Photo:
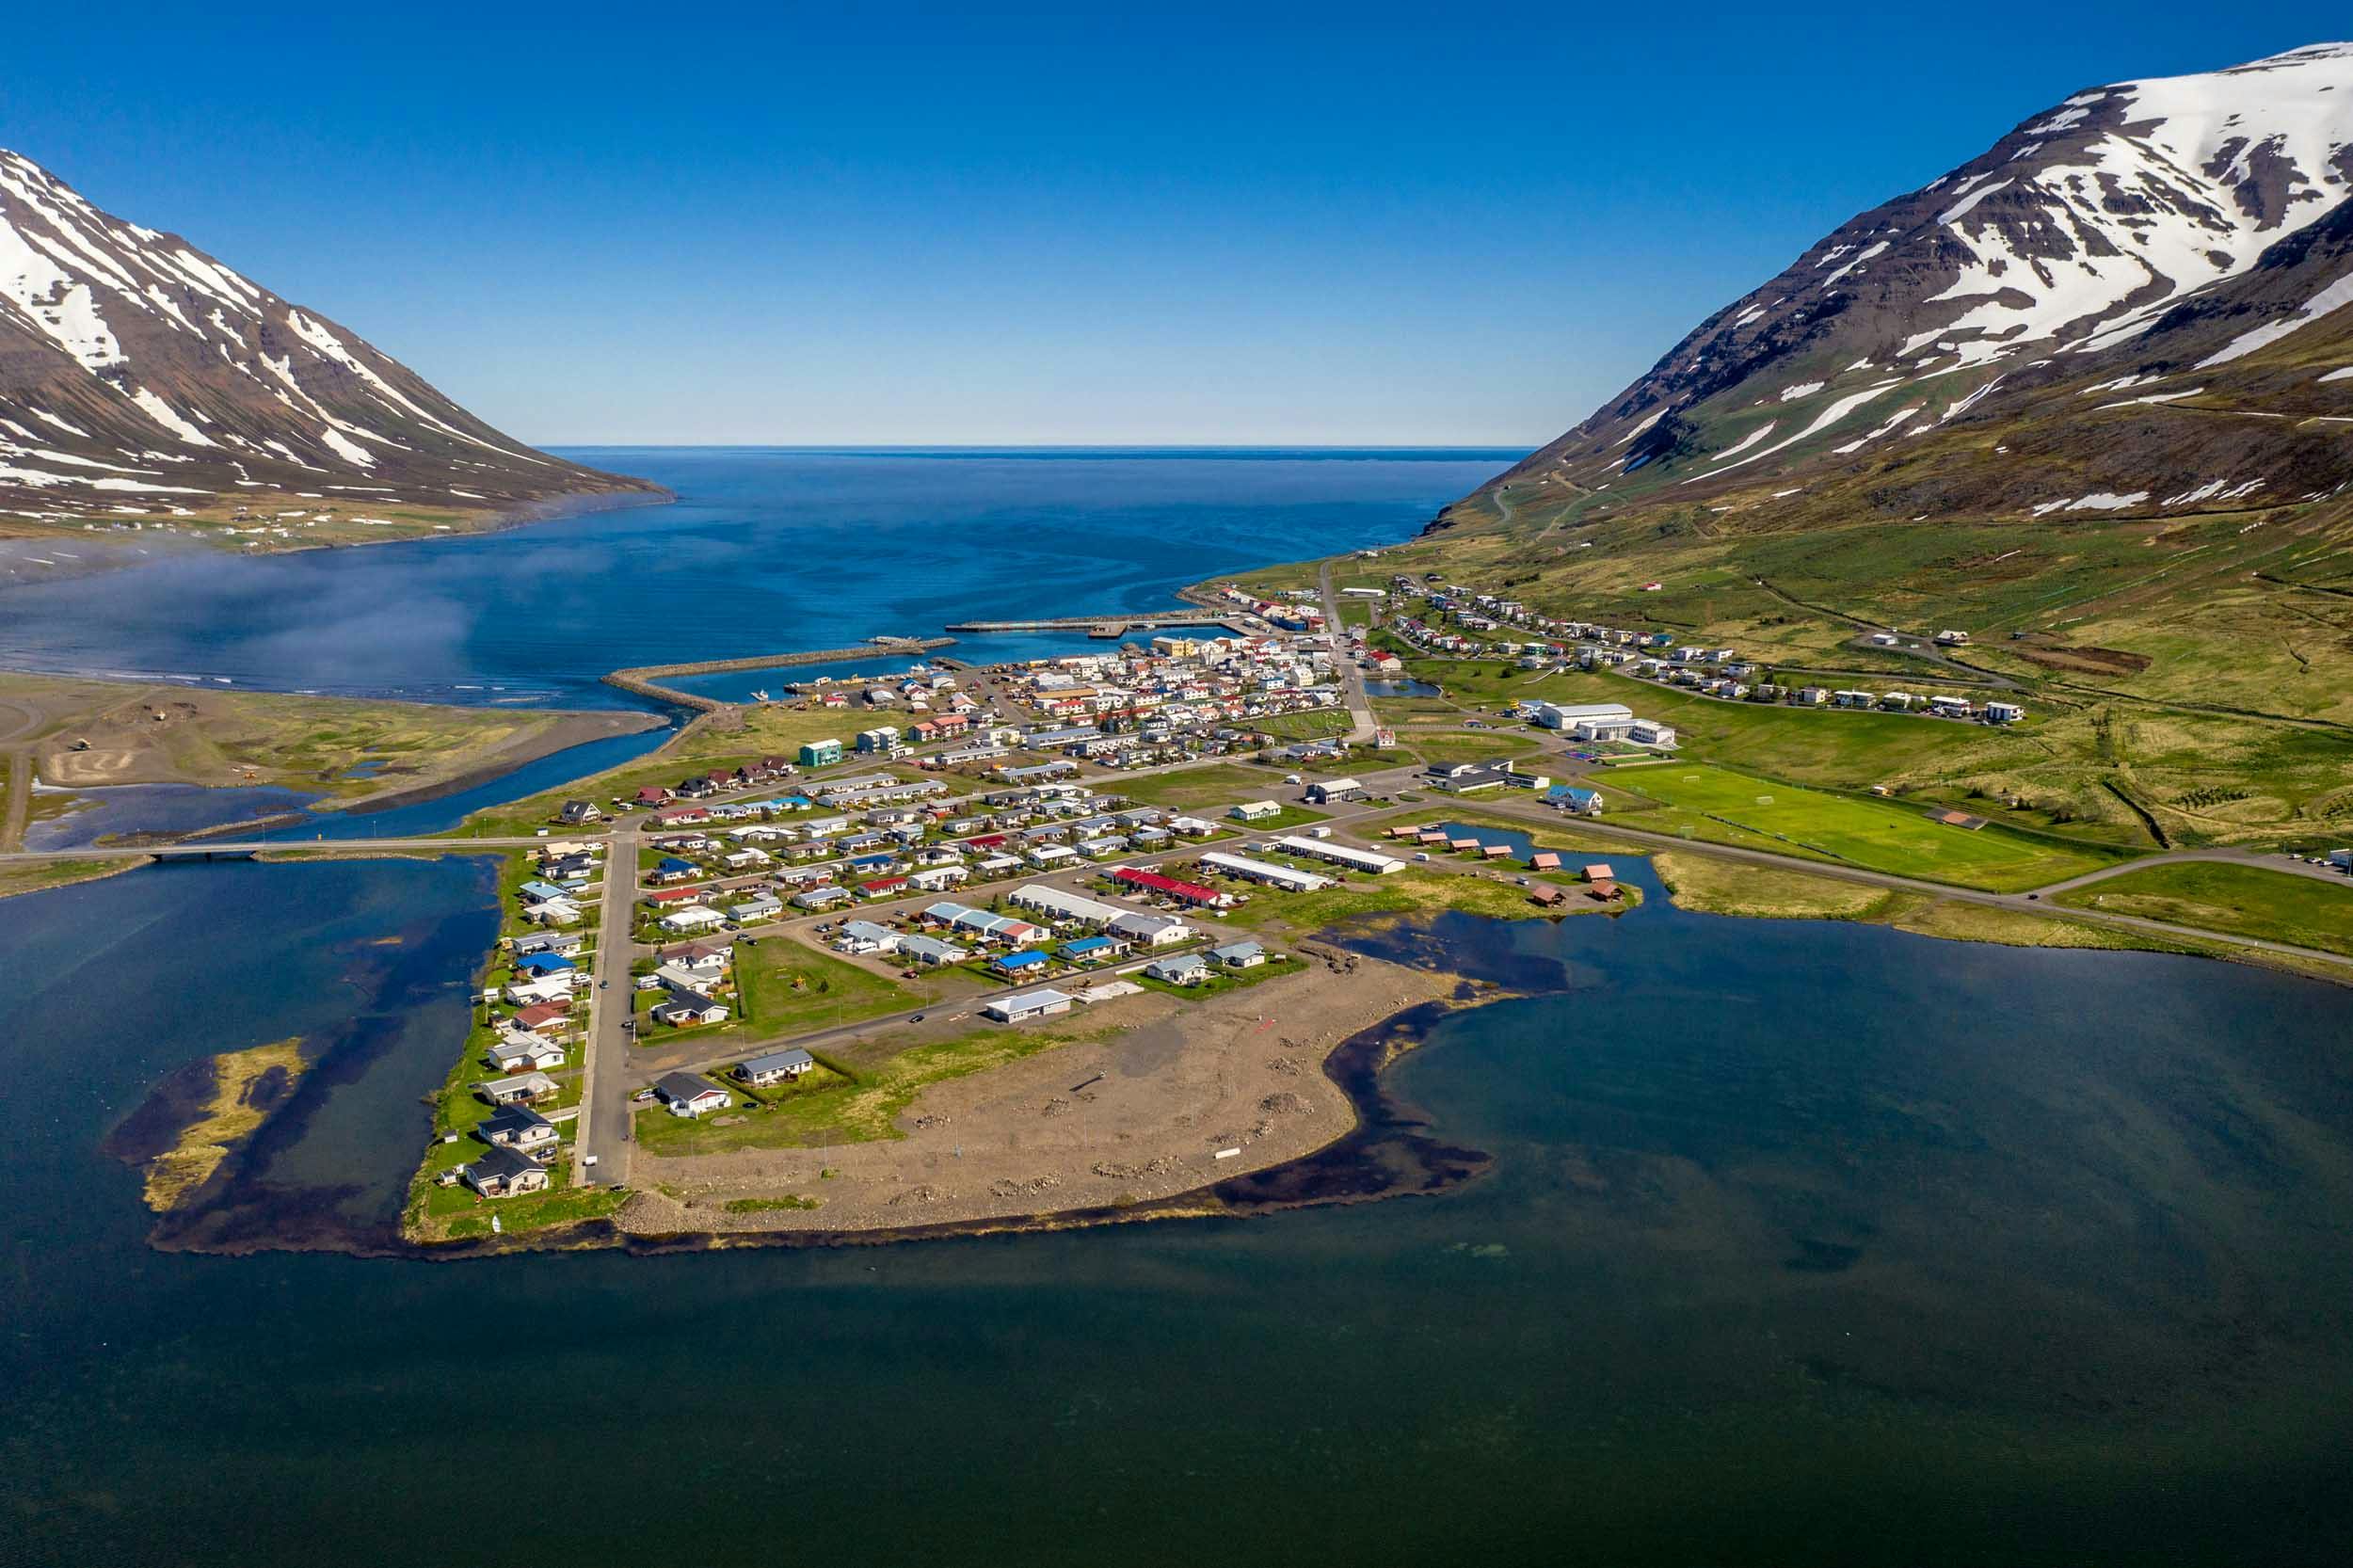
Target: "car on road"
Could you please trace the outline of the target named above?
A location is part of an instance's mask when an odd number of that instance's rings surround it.
[[[923,1022],[927,1015],[920,1013],[917,1013],[909,1016],[907,1020],[908,1024],[914,1024]]]
[[[1430,861],[1432,857],[1427,852],[1423,853],[1417,853],[1413,857],[1415,861],[1426,863]]]

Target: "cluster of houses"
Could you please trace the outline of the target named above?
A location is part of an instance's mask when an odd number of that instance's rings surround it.
[[[480,998],[493,1032],[478,1062],[490,1075],[472,1083],[471,1092],[491,1108],[472,1132],[487,1147],[470,1162],[441,1171],[437,1179],[447,1185],[461,1182],[484,1197],[500,1198],[545,1190],[549,1183],[548,1166],[561,1148],[557,1128],[540,1108],[559,1096],[562,1086],[553,1075],[564,1069],[581,1031],[580,1010],[585,1000],[589,939],[584,934],[542,920],[538,927],[504,937],[499,961],[506,975]],[[527,882],[518,892],[526,917],[557,899]],[[550,845],[538,850],[539,869],[551,876],[550,865],[572,856],[572,846]]]
[[[1416,846],[1418,855],[1450,854],[1489,863],[1516,862],[1540,877],[1565,872],[1561,855],[1531,846],[1525,856],[1510,842],[1490,840],[1460,824],[1428,824],[1392,826],[1386,830],[1389,839],[1401,844]],[[1593,862],[1581,868],[1586,896],[1603,903],[1619,902],[1624,896],[1610,865]],[[1530,901],[1545,907],[1561,903],[1568,894],[1558,883],[1537,882],[1529,885]]]
[[[1344,701],[1328,636],[1167,635],[1119,651],[1039,661],[1025,666],[1000,666],[1019,703],[1042,721],[1013,734],[991,734],[991,743],[1115,769],[1257,750],[1272,742],[1262,721],[1306,711],[1338,709]]]
[[[653,1021],[672,1030],[725,1023],[732,1014],[726,997],[731,986],[734,954],[732,940],[695,940],[657,950],[652,971],[634,978],[636,990],[660,995],[647,1012]]]
[[[1100,968],[1136,952],[1184,944],[1195,938],[1195,930],[1177,916],[1119,905],[1041,883],[1027,883],[1009,891],[1000,900],[1003,910],[986,909],[947,900],[917,907],[891,923],[851,919],[831,931],[832,946],[847,955],[885,957],[915,968],[967,964],[992,978],[1012,983],[1031,982]]]
[[[743,928],[794,912],[824,912],[860,903],[953,891],[974,878],[990,882],[1030,872],[1052,872],[1216,836],[1218,828],[1208,821],[1155,807],[1110,808],[1089,787],[1047,782],[984,793],[951,803],[933,800],[881,802],[854,814],[813,815],[710,831],[692,826],[655,832],[648,841],[663,858],[647,874],[652,888],[642,898],[643,917],[667,936]]]
[[[1758,679],[1758,667],[1729,648],[1680,647],[1671,632],[1631,630],[1544,616],[1516,600],[1452,585],[1432,586],[1401,575],[1394,580],[1401,592],[1423,596],[1427,616],[1393,615],[1386,628],[1417,648],[1453,656],[1513,660],[1530,669],[1571,664],[1583,670],[1611,669],[1721,700],[1778,703],[1805,707],[1864,708],[2006,725],[2025,717],[2022,705],[1999,700],[1978,704],[1960,696],[1837,691],[1814,685],[1791,686]],[[1673,728],[1627,715],[1622,720],[1599,723],[1580,740],[1628,741],[1641,745],[1673,746]],[[1538,633],[1536,640],[1518,641],[1488,635],[1507,628]],[[1935,640],[1947,648],[1967,644],[1965,632],[1942,632]]]
[[[551,840],[532,851],[534,875],[519,888],[520,917],[533,924],[552,930],[580,925],[594,888],[602,875],[604,844],[597,840]]]

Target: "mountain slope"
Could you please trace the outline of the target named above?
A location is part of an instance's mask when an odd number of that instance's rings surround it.
[[[105,215],[29,159],[0,152],[0,516],[55,521],[131,514],[216,516],[234,505],[306,495],[366,512],[406,505],[488,515],[565,495],[656,491],[659,487],[586,469],[533,450],[484,424],[351,331],[286,301],[179,238]]]
[[[2314,423],[2352,414],[2353,316],[2353,44],[2321,44],[2222,72],[2090,88],[2024,122],[1970,163],[1846,223],[1762,287],[1716,312],[1618,397],[1507,476],[1559,487],[1558,493],[1702,497],[1772,479],[1896,474],[1872,507],[1882,515],[2016,511],[2098,495],[2201,496],[2175,504],[2190,510],[2258,480],[2267,496],[2328,494],[2353,479],[2345,425]],[[1978,432],[1977,455],[1918,472],[1918,448],[1957,428]],[[2050,462],[1992,462],[2009,433],[2039,432]],[[2199,434],[2168,457],[2189,424],[2233,425]]]

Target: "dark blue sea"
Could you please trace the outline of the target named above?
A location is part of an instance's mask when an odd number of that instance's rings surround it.
[[[6,1063],[22,1094],[1,1155],[0,1555],[9,1563],[409,1564],[523,1545],[612,1561],[704,1564],[796,1560],[1002,1564],[1382,1562],[1946,1564],[2333,1563],[2353,1548],[2353,1071],[2338,990],[2246,968],[2146,954],[1967,947],[1858,925],[1728,920],[1673,910],[1641,865],[1620,860],[1651,899],[1625,916],[1511,925],[1460,919],[1369,945],[1501,977],[1536,993],[1445,1019],[1387,1080],[1432,1135],[1493,1156],[1487,1176],[1436,1197],[1019,1238],[643,1257],[600,1253],[438,1264],[271,1251],[233,1257],[150,1251],[134,1173],[98,1146],[158,1079],[200,1053],[298,1034],[322,1059],[246,1184],[261,1233],[388,1219],[466,1016],[466,979],[495,925],[488,866],[468,861],[168,867],[0,904],[0,972],[11,977]]]

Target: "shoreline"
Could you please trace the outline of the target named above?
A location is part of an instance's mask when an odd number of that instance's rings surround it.
[[[1385,1087],[1387,1069],[1424,1045],[1433,1025],[1458,1011],[1506,1000],[1518,993],[1422,964],[1393,963],[1353,947],[1335,947],[1339,957],[1417,975],[1420,996],[1328,1031],[1335,1038],[1316,1046],[1315,1065],[1339,1114],[1304,1148],[1261,1138],[1272,1158],[1132,1201],[1077,1203],[849,1227],[687,1225],[648,1229],[629,1225],[630,1212],[653,1200],[681,1214],[722,1215],[637,1186],[620,1213],[540,1231],[441,1243],[419,1243],[401,1235],[398,1218],[363,1227],[309,1226],[306,1234],[267,1236],[237,1224],[236,1178],[248,1149],[233,1149],[217,1178],[189,1205],[159,1214],[147,1240],[154,1251],[224,1256],[286,1252],[331,1253],[365,1259],[460,1262],[526,1254],[608,1250],[648,1256],[765,1247],[882,1246],[926,1240],[1035,1233],[1166,1220],[1246,1218],[1281,1211],[1438,1194],[1476,1179],[1493,1166],[1490,1154],[1432,1137],[1427,1114]],[[1038,1053],[1025,1062],[1050,1064],[1060,1077],[1076,1045]],[[842,1144],[818,1154],[832,1159],[857,1145]]]
[[[1123,1213],[1192,1199],[1242,1178],[1316,1157],[1362,1128],[1366,1112],[1330,1068],[1341,1048],[1424,1006],[1462,1000],[1461,980],[1316,942],[1298,946],[1311,967],[1261,986],[1194,1000],[1150,992],[1097,1005],[1108,1013],[1098,1032],[978,1074],[930,1083],[893,1118],[898,1138],[669,1157],[637,1153],[633,1200],[613,1219],[623,1233],[649,1240],[683,1233],[749,1239],[1034,1222],[1042,1217],[1102,1209]],[[813,1206],[733,1211],[730,1202],[771,1200],[787,1192]]]

